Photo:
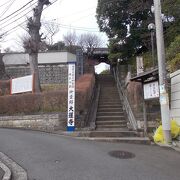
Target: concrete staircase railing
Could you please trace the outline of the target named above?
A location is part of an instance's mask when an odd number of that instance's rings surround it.
[[[119,95],[122,103],[127,115],[128,120],[132,128],[132,129],[136,131],[138,129],[137,122],[134,115],[130,105],[127,97],[124,91],[119,78],[118,73],[119,75],[118,71],[118,67],[116,71],[115,70],[114,68],[113,70],[114,78],[115,78],[117,85]]]

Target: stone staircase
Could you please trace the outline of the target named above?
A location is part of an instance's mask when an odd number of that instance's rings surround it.
[[[98,79],[98,83],[100,84],[101,89],[99,98],[99,102],[97,111],[96,122],[96,130],[99,131],[112,131],[127,130],[125,117],[124,114],[122,107],[122,105],[120,101],[117,89],[115,85],[115,83],[112,76],[110,75],[99,75]]]
[[[100,85],[100,92],[98,104],[95,125],[96,123],[96,129],[94,130],[88,130],[76,131],[73,133],[64,132],[63,135],[66,135],[78,138],[79,139],[94,140],[98,141],[119,142],[131,143],[140,144],[150,144],[150,140],[148,138],[144,137],[139,137],[137,132],[135,131],[129,130],[127,126],[127,120],[123,110],[123,107],[121,102],[119,96],[115,81],[112,75],[98,75],[97,79],[97,83],[101,84]]]
[[[100,93],[98,106],[96,120],[96,130],[89,133],[88,134],[89,138],[95,140],[102,140],[120,142],[125,142],[142,143],[146,143],[147,139],[145,138],[138,137],[136,131],[129,130],[127,127],[127,120],[125,115],[123,109],[119,96],[115,81],[112,75],[98,75],[97,80],[97,81],[100,85],[101,88]]]

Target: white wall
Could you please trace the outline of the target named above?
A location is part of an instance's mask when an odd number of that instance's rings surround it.
[[[29,55],[24,53],[16,53],[8,54],[8,53],[3,56],[3,61],[5,65],[12,65],[23,64],[27,64],[29,61]]]
[[[176,119],[178,123],[180,126],[180,70],[179,70],[175,72],[170,75],[171,79],[171,118],[175,119],[175,121]]]
[[[38,63],[42,64],[55,63],[65,63],[73,61],[76,61],[76,56],[77,55],[66,52],[45,52],[43,53],[39,53],[38,56]],[[7,65],[24,65],[28,63],[29,63],[29,55],[26,53],[12,53],[8,54],[4,54],[3,59],[4,64]]]

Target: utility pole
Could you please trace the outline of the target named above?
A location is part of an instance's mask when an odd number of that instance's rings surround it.
[[[171,140],[170,123],[169,102],[167,87],[166,69],[165,62],[165,50],[164,46],[163,29],[161,14],[161,1],[159,0],[154,0],[154,6],[156,30],[156,36],[157,48],[158,62],[159,76],[159,80],[160,98],[161,114],[163,131],[165,139],[165,143],[167,144],[171,143],[172,139]]]

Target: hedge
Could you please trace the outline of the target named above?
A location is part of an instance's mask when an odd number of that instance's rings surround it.
[[[0,81],[0,96],[9,95],[10,93],[10,80],[5,80],[7,81]]]
[[[0,114],[2,115],[6,115],[27,114],[31,114],[41,112],[66,112],[67,108],[67,90],[58,90],[54,91],[51,91],[39,93],[35,93],[35,94],[30,93],[14,95],[10,95],[0,96]],[[76,85],[76,111],[80,112],[84,111],[87,107],[90,98],[92,93],[95,82],[95,79],[93,74],[85,74],[77,80]],[[0,86],[0,88],[3,93],[2,88],[2,86]],[[8,86],[8,82],[7,80],[6,85],[6,86]],[[5,87],[5,83],[4,85],[3,83],[3,87]]]

